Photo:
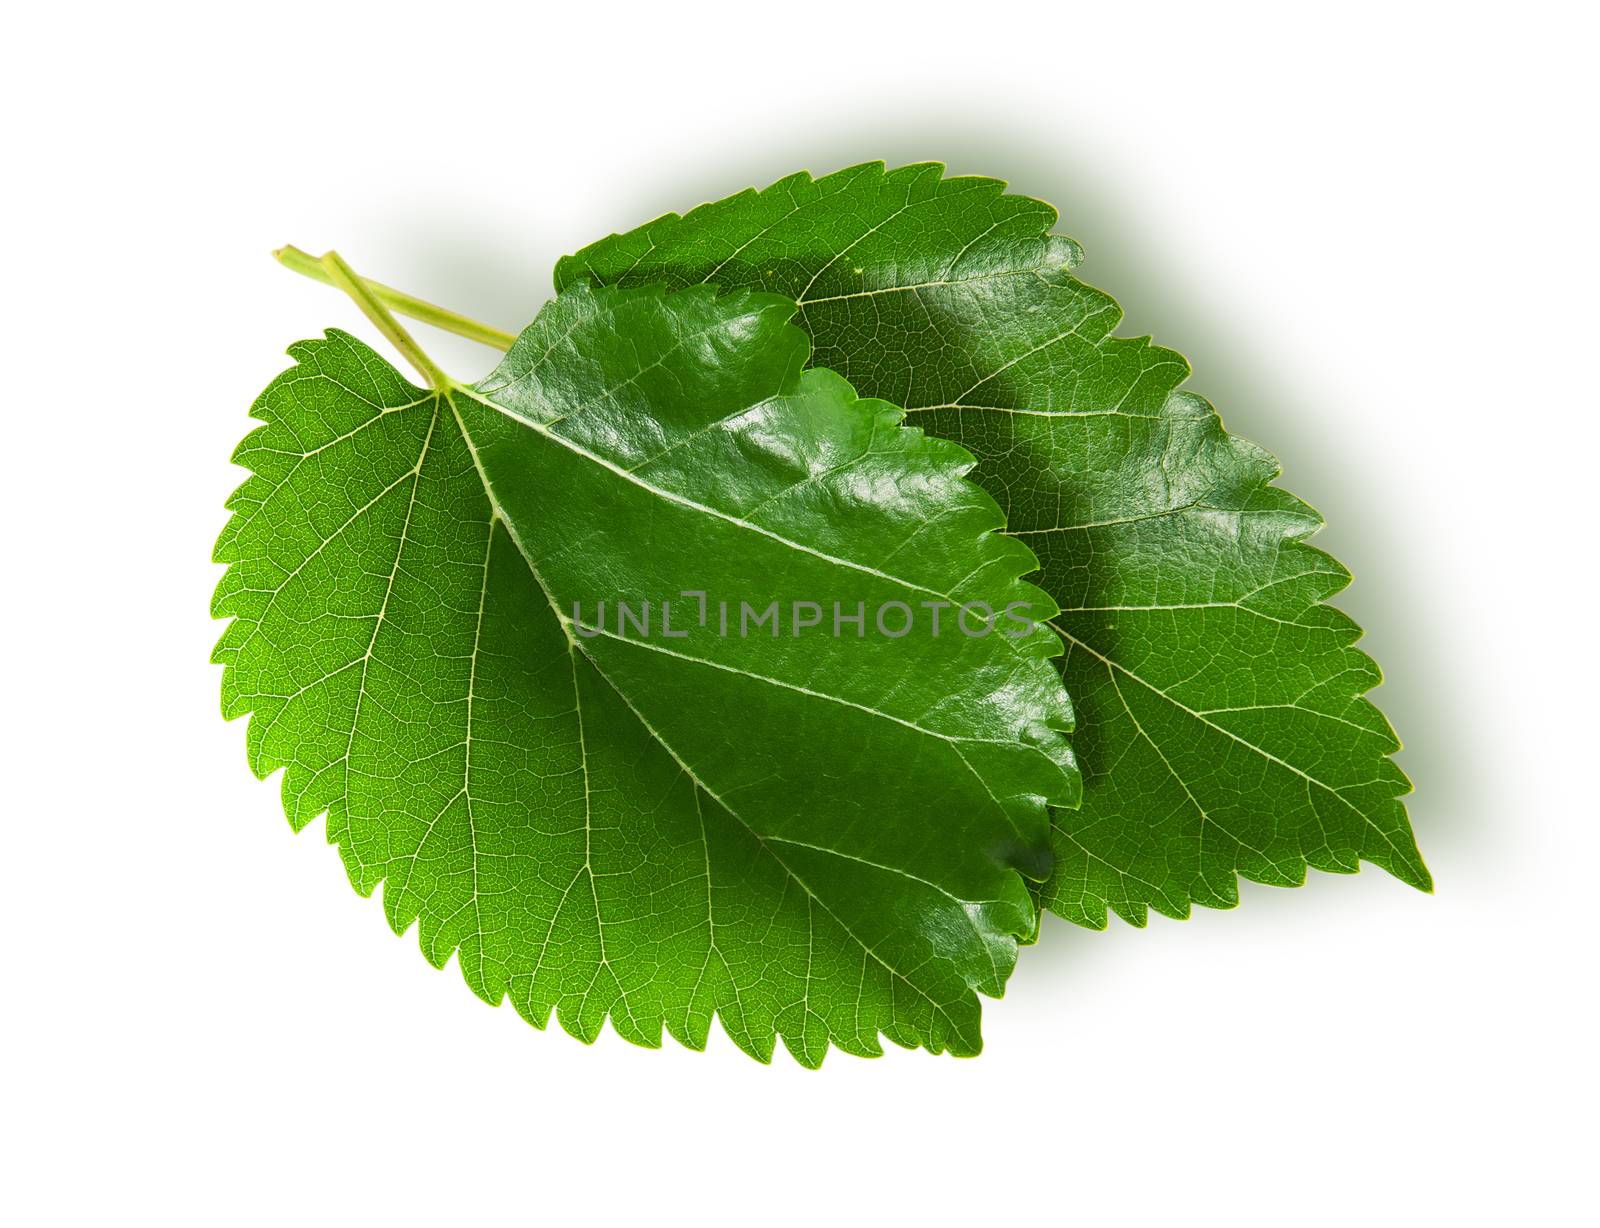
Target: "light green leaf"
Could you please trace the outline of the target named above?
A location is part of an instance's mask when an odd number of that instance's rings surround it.
[[[599,242],[558,265],[557,283],[712,285],[778,292],[795,301],[819,362],[840,371],[863,393],[894,399],[927,431],[958,441],[980,458],[975,476],[1006,509],[1009,529],[1037,551],[1068,647],[1064,671],[1080,720],[1074,743],[1085,773],[1083,807],[1054,814],[1055,871],[1042,896],[1053,910],[1084,925],[1105,925],[1108,907],[1138,925],[1150,909],[1183,918],[1193,902],[1224,908],[1238,901],[1236,875],[1283,886],[1302,883],[1306,867],[1352,873],[1364,859],[1423,889],[1431,885],[1399,799],[1410,785],[1389,757],[1400,744],[1365,693],[1381,679],[1375,664],[1354,646],[1360,628],[1325,602],[1349,582],[1346,570],[1303,540],[1322,524],[1313,509],[1270,484],[1278,468],[1266,451],[1226,433],[1208,402],[1180,388],[1190,369],[1179,353],[1112,335],[1121,315],[1114,300],[1071,275],[1081,253],[1072,240],[1050,234],[1056,212],[987,178],[942,178],[942,167],[863,165],[815,181],[804,173]]]
[[[377,889],[397,933],[417,922],[423,953],[438,966],[453,953],[476,994],[592,1040],[605,1019],[635,1043],[704,1045],[714,1012],[740,1047],[767,1060],[779,1035],[802,1063],[820,1063],[829,1042],[855,1053],[877,1053],[880,1039],[969,1054],[979,1049],[977,992],[997,995],[1037,920],[1027,881],[1049,870],[1047,801],[1071,803],[1078,780],[1063,734],[1071,717],[1053,662],[1061,641],[1043,626],[1022,637],[831,632],[717,634],[717,602],[840,602],[846,614],[895,602],[1031,602],[1042,618],[1055,607],[1019,577],[1037,565],[986,494],[962,477],[972,459],[957,446],[900,425],[900,410],[857,396],[837,374],[803,368],[809,349],[788,301],[761,294],[576,289],[546,307],[492,375],[474,387],[415,388],[362,343],[339,331],[291,349],[295,362],[253,407],[262,422],[234,458],[253,472],[231,500],[214,613],[233,619],[218,647],[226,716],[249,714],[249,760],[260,776],[283,768],[283,803],[296,830],[322,814],[359,892]],[[616,601],[653,604],[653,631],[617,621]],[[701,627],[683,589],[706,592],[708,623]],[[680,634],[664,636],[662,601]]]

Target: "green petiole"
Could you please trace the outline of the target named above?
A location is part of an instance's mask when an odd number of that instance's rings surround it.
[[[404,315],[501,351],[509,351],[515,336],[375,281],[351,275],[356,286],[374,301],[390,311]],[[334,252],[320,259],[291,245],[273,251],[275,258],[286,267],[309,278],[347,290],[367,310],[360,294],[341,283],[325,262],[331,257],[338,259]],[[372,316],[387,335],[389,330]]]

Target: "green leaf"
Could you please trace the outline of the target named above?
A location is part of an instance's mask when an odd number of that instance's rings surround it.
[[[1113,334],[1121,313],[1114,300],[1071,275],[1081,253],[1072,240],[1050,234],[1056,212],[984,178],[942,178],[942,167],[863,165],[815,181],[804,173],[599,242],[560,263],[556,283],[708,284],[779,292],[795,301],[819,362],[840,371],[863,393],[894,399],[928,431],[960,442],[980,458],[976,476],[1006,509],[1010,529],[1038,552],[1068,648],[1063,668],[1080,720],[1074,744],[1085,774],[1082,809],[1054,814],[1055,872],[1042,894],[1051,909],[1080,924],[1104,926],[1108,907],[1138,925],[1150,909],[1184,918],[1193,902],[1224,908],[1238,902],[1237,876],[1284,886],[1303,883],[1306,867],[1352,873],[1364,859],[1423,889],[1431,885],[1399,799],[1410,785],[1390,758],[1399,741],[1365,693],[1381,679],[1375,664],[1354,646],[1360,628],[1325,602],[1349,583],[1346,570],[1303,540],[1322,524],[1313,509],[1269,484],[1279,471],[1267,452],[1226,432],[1208,402],[1180,388],[1190,369],[1179,353]]]
[[[779,1035],[802,1063],[818,1064],[830,1042],[856,1054],[878,1053],[880,1039],[967,1054],[979,1049],[977,992],[997,995],[1037,920],[1028,882],[1049,870],[1047,801],[1073,802],[1079,782],[1063,735],[1071,716],[1052,660],[1062,643],[1042,625],[1025,636],[830,634],[717,633],[717,601],[841,603],[846,614],[896,601],[1031,602],[1043,619],[1055,606],[1019,577],[1037,565],[1026,546],[1001,534],[998,506],[964,476],[971,456],[900,422],[901,412],[806,364],[808,347],[788,301],[761,294],[578,289],[549,304],[481,384],[424,392],[344,332],[303,344],[251,412],[262,421],[234,457],[249,469],[215,556],[230,565],[216,592],[225,715],[249,714],[248,755],[258,775],[283,768],[283,803],[297,831],[323,812],[358,892],[382,886],[385,915],[398,933],[417,921],[423,953],[438,966],[453,953],[474,992],[590,1041],[607,1017],[626,1039],[659,1046],[663,1027],[688,1046],[703,1047],[714,1012],[740,1047],[766,1061]],[[653,603],[654,632],[617,622],[615,601]],[[701,627],[682,589],[706,592],[708,623]],[[663,636],[661,601],[682,635]]]

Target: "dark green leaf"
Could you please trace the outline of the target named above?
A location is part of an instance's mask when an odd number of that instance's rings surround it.
[[[818,361],[843,373],[860,391],[902,403],[925,430],[960,442],[980,458],[975,475],[1007,510],[1009,528],[1037,551],[1068,647],[1064,672],[1080,718],[1074,744],[1085,772],[1083,808],[1054,814],[1055,873],[1043,892],[1050,908],[1081,924],[1104,925],[1108,907],[1138,925],[1150,909],[1186,917],[1192,901],[1223,908],[1237,902],[1237,875],[1282,886],[1302,883],[1306,867],[1351,873],[1363,858],[1422,888],[1430,885],[1399,799],[1410,785],[1389,757],[1399,742],[1365,694],[1381,675],[1355,644],[1361,630],[1326,602],[1350,579],[1338,562],[1302,541],[1321,525],[1313,509],[1270,484],[1278,468],[1266,451],[1226,433],[1208,402],[1178,387],[1190,373],[1183,356],[1141,340],[1113,337],[1121,313],[1114,300],[1071,275],[1081,253],[1071,240],[1051,234],[1055,211],[985,178],[944,178],[937,164],[886,171],[871,163],[815,181],[805,173],[599,242],[559,264],[556,283],[710,284],[778,292],[797,302]]]

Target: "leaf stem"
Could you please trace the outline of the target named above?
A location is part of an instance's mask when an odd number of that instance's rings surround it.
[[[423,350],[370,288],[336,252],[330,251],[321,256],[319,263],[328,274],[332,284],[345,291],[384,335],[432,386],[435,391],[443,392],[451,387],[451,381]]]
[[[357,281],[374,298],[391,310],[501,351],[509,350],[515,339],[514,335],[492,327],[375,281],[357,277]],[[287,268],[317,281],[344,289],[318,258],[291,245],[273,251],[275,258]]]

